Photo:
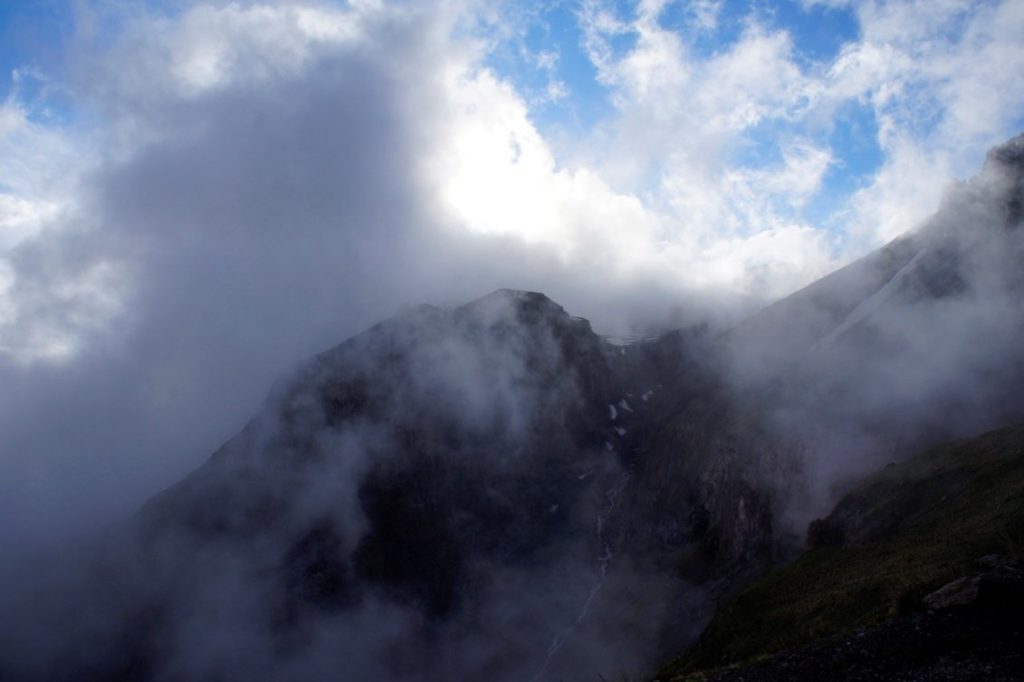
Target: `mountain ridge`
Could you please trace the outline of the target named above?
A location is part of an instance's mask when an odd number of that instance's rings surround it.
[[[1024,135],[991,151],[979,176],[955,188],[926,225],[723,331],[698,326],[625,345],[609,342],[544,294],[503,288],[454,309],[418,305],[308,359],[275,383],[258,414],[191,475],[152,498],[138,513],[110,565],[110,603],[94,607],[131,631],[98,620],[71,630],[66,652],[18,663],[17,677],[60,679],[68,669],[125,679],[214,677],[327,678],[342,661],[354,679],[582,679],[665,660],[697,637],[719,599],[800,554],[807,522],[820,517],[865,473],[924,446],[1024,418],[1024,352],[1017,341],[1024,330],[1024,231],[1020,231]]]

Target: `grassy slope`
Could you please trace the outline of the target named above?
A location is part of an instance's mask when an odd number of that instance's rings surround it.
[[[875,624],[914,609],[922,596],[958,577],[978,572],[976,558],[993,552],[1021,556],[1024,551],[1024,427],[1013,427],[936,447],[870,476],[841,501],[827,521],[847,530],[847,543],[852,539],[859,545],[808,550],[801,558],[723,601],[698,646],[660,671],[659,680],[678,678],[688,673],[747,660],[834,633]]]

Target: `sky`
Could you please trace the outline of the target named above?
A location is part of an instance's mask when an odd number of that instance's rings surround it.
[[[689,320],[711,312],[736,316],[785,295],[911,229],[933,212],[947,187],[976,173],[988,148],[1024,130],[1024,5],[1020,2],[802,0],[793,2],[663,1],[233,2],[74,0],[9,0],[0,6],[0,429],[0,541],[47,543],[116,518],[196,466],[255,412],[275,377],[297,362],[410,305],[462,303],[500,287],[540,290],[610,334]]]

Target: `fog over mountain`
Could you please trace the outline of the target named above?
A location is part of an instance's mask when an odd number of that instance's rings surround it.
[[[694,642],[723,598],[801,553],[808,528],[869,473],[931,445],[1024,420],[1023,279],[1024,136],[1024,37],[1024,5],[1013,0],[989,2],[573,2],[262,2],[60,1],[0,6],[0,13],[0,323],[0,679],[117,679],[588,680],[646,676]]]
[[[865,474],[899,453],[1011,422],[1020,415],[1021,356],[1017,350],[1021,319],[1020,236],[1023,137],[1018,137],[990,151],[980,175],[949,190],[938,212],[918,228],[874,253],[749,318],[732,331],[733,374],[742,390],[760,393],[774,404],[770,421],[783,434],[796,434],[808,452],[813,487],[827,495],[827,487],[845,475]]]
[[[120,518],[189,470],[245,423],[276,376],[297,362],[404,308],[424,303],[453,307],[503,286],[542,292],[608,334],[647,333],[700,322],[727,325],[897,236],[932,212],[948,181],[974,174],[986,148],[1019,131],[1022,105],[1019,2],[948,4],[921,13],[913,3],[791,3],[796,13],[713,4],[586,2],[529,7],[531,3],[93,2],[12,3],[2,15],[5,96],[0,111],[0,357],[2,456],[0,538],[22,547],[48,545]]]
[[[929,444],[1022,419],[1021,287],[1024,136],[991,150],[981,174],[950,191],[938,213],[916,231],[723,331],[702,325],[627,344],[609,342],[543,294],[501,290],[457,308],[414,307],[314,357],[280,379],[255,417],[200,468],[151,500],[123,525],[77,547],[38,556],[5,582],[2,671],[13,678],[331,678],[341,670],[352,679],[578,679],[649,670],[692,640],[710,616],[712,599],[798,550],[807,520],[824,514],[853,478]]]

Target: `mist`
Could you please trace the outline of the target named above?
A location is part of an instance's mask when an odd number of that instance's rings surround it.
[[[444,37],[428,20],[383,18],[378,42],[321,56],[302,72],[264,81],[258,74],[212,93],[183,98],[177,93],[135,91],[116,80],[94,103],[118,123],[96,143],[112,147],[110,157],[81,179],[84,205],[13,249],[7,261],[16,277],[6,297],[15,308],[5,333],[2,424],[5,467],[1,536],[19,544],[47,544],[120,517],[200,463],[252,415],[275,378],[300,361],[407,307],[425,303],[454,305],[504,286],[543,290],[582,315],[592,315],[608,334],[653,329],[705,314],[697,304],[679,300],[671,289],[638,273],[621,276],[566,261],[546,247],[509,236],[470,235],[453,229],[437,205],[416,161],[444,113],[431,89]],[[131,43],[109,53],[80,55],[92,72],[132,58]],[[122,126],[144,141],[122,156],[116,150]],[[49,351],[56,357],[51,363],[21,359]]]
[[[1014,133],[1019,100],[1003,94],[972,118],[957,97],[933,132],[905,125],[904,111],[843,70],[869,63],[878,17],[861,8],[862,41],[842,45],[827,69],[801,69],[789,34],[756,24],[714,58],[681,46],[643,6],[617,25],[600,2],[577,7],[580,45],[612,107],[586,132],[545,120],[559,83],[547,82],[548,102],[494,65],[507,53],[527,54],[544,69],[557,58],[529,51],[513,4],[184,4],[173,13],[142,5],[79,4],[59,84],[25,70],[18,87],[0,111],[0,226],[0,541],[7,549],[0,579],[0,674],[29,680],[121,675],[127,678],[322,679],[343,670],[352,679],[581,679],[647,672],[699,635],[718,595],[799,550],[808,521],[823,515],[856,478],[929,445],[1022,419],[1021,138],[1000,148],[971,181],[984,150]],[[823,121],[851,102],[876,104],[882,162],[818,229],[804,213],[837,167]],[[1020,41],[991,28],[1015,24],[1012,2],[970,18],[996,61]],[[747,168],[758,124],[770,128],[780,158]],[[798,119],[814,123],[799,135],[770,125]],[[950,77],[972,81],[978,69],[958,62]],[[629,33],[637,44],[617,56],[614,38]],[[1007,76],[992,92],[1023,92]]]
[[[631,476],[626,415],[609,420],[609,401],[622,390],[614,365],[627,357],[544,296],[503,290],[456,309],[414,308],[308,361],[281,379],[253,420],[189,477],[150,500],[127,526],[93,539],[83,547],[40,556],[42,576],[12,578],[17,592],[4,594],[10,626],[4,629],[6,674],[32,679],[90,674],[176,679],[199,676],[327,678],[342,667],[355,678],[420,679],[485,676],[495,679],[585,677],[616,670],[641,670],[661,652],[662,627],[689,612],[697,623],[708,608],[707,595],[645,565],[640,555],[616,557],[616,508]],[[57,553],[78,568],[49,568]],[[71,611],[91,614],[85,619],[66,617]],[[39,596],[28,585],[44,586]]]
[[[796,453],[805,477],[802,494],[789,502],[797,530],[815,516],[824,515],[849,483],[888,463],[932,445],[1024,419],[1024,406],[1018,394],[1024,362],[1016,341],[1021,331],[1020,218],[1022,137],[1018,137],[991,151],[979,175],[949,189],[934,217],[873,254],[745,320],[731,332],[729,376],[737,391],[770,402],[766,419],[772,436]]]

